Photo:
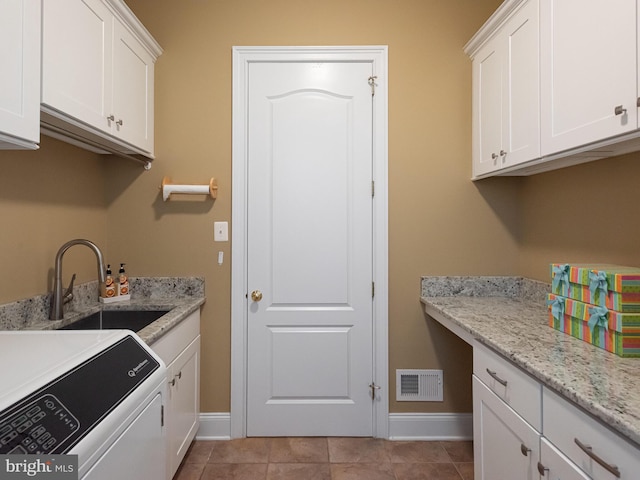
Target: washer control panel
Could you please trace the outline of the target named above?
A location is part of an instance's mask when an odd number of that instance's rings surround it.
[[[0,448],[10,454],[46,454],[52,451],[57,444],[63,443],[79,429],[79,422],[55,396],[48,394],[44,394],[2,421],[0,428]]]

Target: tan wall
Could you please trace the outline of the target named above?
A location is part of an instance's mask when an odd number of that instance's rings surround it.
[[[110,263],[127,262],[130,275],[200,275],[206,278],[207,302],[203,310],[202,411],[227,412],[230,406],[230,245],[213,242],[213,221],[231,219],[231,49],[232,45],[389,44],[389,101],[390,385],[394,385],[395,368],[443,368],[445,372],[445,403],[391,403],[391,411],[470,411],[470,348],[430,320],[426,319],[418,300],[421,275],[483,274],[518,274],[518,237],[527,226],[518,214],[522,184],[534,195],[538,187],[518,179],[496,179],[470,183],[470,63],[461,48],[501,1],[497,0],[444,2],[435,0],[272,1],[128,0],[132,8],[165,49],[156,67],[156,162],[148,173],[135,164],[113,157],[100,161],[95,155],[45,137],[39,152],[0,152],[0,214],[4,224],[0,242],[3,270],[11,272],[2,283],[0,303],[49,291],[53,258],[61,243],[73,237],[87,237],[101,244]],[[215,175],[221,187],[216,202],[195,198],[178,202],[163,203],[157,189],[164,174],[181,183],[200,183]],[[90,252],[79,247],[69,252],[67,272],[78,271],[80,281],[92,280],[95,274]],[[216,265],[217,251],[225,252],[225,265]]]
[[[45,293],[52,288],[54,260],[59,247],[71,238],[87,238],[96,242],[107,254],[107,210],[104,195],[104,166],[99,156],[47,137],[43,135],[39,151],[0,151],[0,252],[2,276],[0,292],[0,304]],[[95,255],[87,248],[80,246],[71,248],[65,255],[65,281],[69,280],[73,272],[77,274],[77,284],[97,279]]]
[[[497,0],[444,2],[435,0],[370,1],[364,0],[318,2],[291,0],[154,1],[132,0],[128,3],[165,50],[156,67],[156,161],[151,171],[136,177],[136,167],[109,171],[109,246],[116,258],[130,257],[130,275],[197,274],[206,277],[207,302],[203,312],[202,411],[229,412],[230,405],[230,284],[229,245],[212,242],[213,221],[231,219],[231,48],[235,45],[327,45],[388,44],[389,48],[390,356],[391,385],[395,385],[395,368],[445,368],[445,402],[432,404],[391,403],[391,411],[470,411],[470,350],[454,337],[426,320],[418,300],[421,274],[513,274],[517,265],[517,217],[514,182],[488,181],[479,186],[470,183],[470,63],[461,48],[501,1]],[[216,203],[198,201],[163,204],[157,197],[157,187],[165,174],[177,181],[200,183],[215,175],[221,185]],[[224,250],[227,260],[222,267],[216,266],[216,253]]]
[[[522,192],[522,217],[526,219],[522,232],[519,270],[523,275],[549,282],[549,262],[571,263],[608,263],[640,267],[640,225],[638,213],[640,184],[640,152],[529,177],[524,181]]]

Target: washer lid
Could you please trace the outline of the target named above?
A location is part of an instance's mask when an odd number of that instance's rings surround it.
[[[0,389],[0,411],[28,395],[41,386],[111,345],[130,332],[98,330],[94,331],[0,331],[0,378],[2,378],[2,389]]]

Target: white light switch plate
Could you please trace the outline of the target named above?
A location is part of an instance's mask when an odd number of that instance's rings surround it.
[[[214,222],[214,241],[219,242],[224,242],[228,241],[228,222]]]

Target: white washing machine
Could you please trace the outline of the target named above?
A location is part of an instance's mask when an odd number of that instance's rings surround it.
[[[104,330],[99,331],[13,331],[0,333],[0,454],[78,455],[78,478],[85,480],[129,479],[142,480],[166,480],[165,453],[166,436],[163,415],[166,387],[166,368],[161,359],[132,332],[125,330]]]

